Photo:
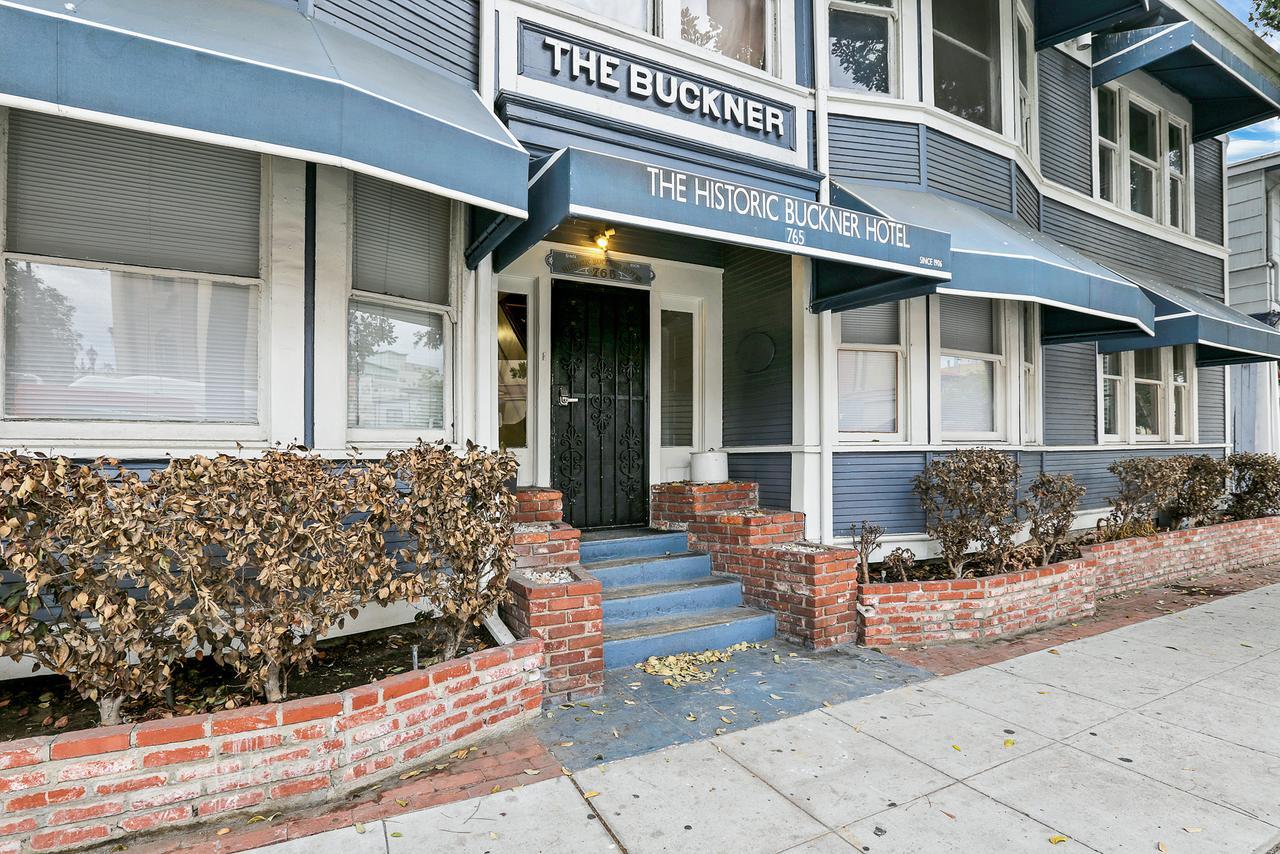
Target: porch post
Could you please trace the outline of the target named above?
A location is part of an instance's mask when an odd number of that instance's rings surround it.
[[[805,514],[805,538],[830,543],[829,499],[830,463],[829,452],[824,455],[822,444],[822,369],[820,327],[824,318],[808,311],[812,262],[808,259],[793,255],[792,264],[793,368],[792,510]]]

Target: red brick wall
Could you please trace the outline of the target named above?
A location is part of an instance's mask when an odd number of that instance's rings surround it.
[[[572,566],[578,564],[581,532],[562,521],[562,496],[559,491],[537,488],[517,489],[518,508],[516,516],[516,527],[513,539],[517,567],[536,569]]]
[[[858,555],[855,550],[827,548],[810,544],[795,544],[793,548],[768,546],[755,548],[736,557],[730,565],[732,572],[742,580],[746,604],[769,610],[775,614],[777,634],[820,649],[854,641],[857,637],[856,602],[858,582]]]
[[[540,638],[543,642],[546,697],[547,702],[586,698],[598,695],[603,689],[603,637],[600,581],[576,567],[558,567],[572,577],[561,583],[540,583],[517,571],[509,578],[508,587],[512,594],[511,602],[503,608],[503,616],[513,631],[520,635]]]
[[[758,485],[750,482],[729,482],[713,484],[705,484],[685,482],[674,482],[655,485],[652,489],[650,507],[651,527],[664,530],[686,530],[689,523],[697,517],[731,511],[751,510],[758,506]]]
[[[498,734],[538,715],[542,703],[541,640],[527,639],[339,693],[264,706],[0,743],[0,854],[43,851],[97,844],[145,831],[215,820],[240,810],[263,812],[337,797],[434,760],[481,733]]]

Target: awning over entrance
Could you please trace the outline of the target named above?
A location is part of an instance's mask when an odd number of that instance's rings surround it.
[[[860,184],[833,186],[833,201],[930,227],[947,229],[952,235],[952,281],[907,289],[867,289],[851,308],[934,293],[947,293],[1035,302],[1042,306],[1042,339],[1045,344],[1098,340],[1111,336],[1144,336],[1153,333],[1155,317],[1153,305],[1135,284],[1014,218],[995,215],[947,197],[923,192]]]
[[[569,147],[544,159],[529,185],[529,216],[494,249],[494,270],[504,269],[569,219],[586,219],[617,228],[627,226],[819,259],[843,270],[846,286],[889,278],[937,282],[949,280],[950,242],[947,234],[889,219],[696,174]]]
[[[60,0],[6,1],[0,4],[0,104],[45,111],[351,168],[518,217],[525,213],[528,155],[471,89],[343,31],[266,0],[82,0],[69,12]]]
[[[1191,100],[1193,110],[1192,139],[1198,141],[1231,131],[1280,114],[1280,80],[1273,74],[1260,71],[1190,20],[1097,36],[1093,42],[1093,83],[1095,87],[1140,69]]]
[[[1205,295],[1183,288],[1140,277],[1134,277],[1156,306],[1156,329],[1154,338],[1142,336],[1111,339],[1099,343],[1099,352],[1107,353],[1164,346],[1197,344],[1196,364],[1203,367],[1280,360],[1280,332]]]
[[[1151,0],[1045,0],[1035,0],[1035,46],[1038,51],[1087,33],[1101,31],[1130,17],[1146,13],[1150,8]]]

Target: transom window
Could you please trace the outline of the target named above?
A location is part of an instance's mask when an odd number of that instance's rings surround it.
[[[1101,419],[1100,430],[1104,441],[1117,442],[1194,441],[1194,357],[1190,346],[1179,346],[1100,355],[1099,360],[1099,398]]]
[[[1188,189],[1190,166],[1186,123],[1154,105],[1143,101],[1122,87],[1104,86],[1096,90],[1097,142],[1097,196],[1120,207],[1183,231],[1190,230]]]
[[[830,4],[828,29],[829,51],[829,80],[832,88],[868,93],[896,94],[897,21],[895,0],[839,0]]]
[[[997,437],[1000,431],[998,414],[1004,391],[1004,359],[1001,338],[1001,305],[995,300],[944,294],[939,297],[941,421],[943,440],[965,440]]]
[[[1001,99],[1001,28],[999,0],[949,0],[933,5],[933,65],[935,105],[963,119],[998,132],[1002,130]]]
[[[839,409],[839,429],[842,433],[867,435],[876,438],[899,437],[903,432],[904,401],[903,382],[906,355],[904,345],[903,318],[905,303],[892,302],[844,312],[839,315],[839,340],[837,354],[837,373]]]

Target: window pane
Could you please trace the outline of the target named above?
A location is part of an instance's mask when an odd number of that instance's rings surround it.
[[[739,61],[760,69],[765,69],[768,33],[767,0],[683,0],[681,12],[681,36],[684,41],[707,48]]]
[[[1181,228],[1183,224],[1183,200],[1182,183],[1180,179],[1171,177],[1169,183],[1169,209],[1170,223],[1173,227]]]
[[[999,8],[997,0],[952,0],[934,7],[934,99],[937,106],[960,117],[985,127],[999,130],[1001,125],[1000,106],[999,46]]]
[[[1129,108],[1129,143],[1131,151],[1153,161],[1158,158],[1158,143],[1157,116],[1135,105],[1131,104]]]
[[[1137,379],[1162,380],[1160,358],[1161,351],[1157,349],[1146,349],[1134,352],[1134,374]]]
[[[1174,124],[1169,124],[1168,131],[1169,140],[1168,153],[1168,162],[1170,169],[1181,174],[1185,169],[1185,153],[1182,128]]]
[[[1155,185],[1155,176],[1154,171],[1138,164],[1136,161],[1130,161],[1130,207],[1133,212],[1150,217],[1154,217],[1155,211],[1154,193]]]
[[[1027,303],[1023,310],[1023,361],[1027,363],[1035,363],[1039,342],[1036,337],[1036,333],[1038,306],[1033,303]]]
[[[437,314],[412,311],[353,300],[349,310],[348,393],[348,427],[369,429],[396,428],[444,430],[444,379],[445,359],[443,318]]]
[[[1188,378],[1187,369],[1187,351],[1185,347],[1179,346],[1172,349],[1173,363],[1173,381],[1176,383],[1186,383]]]
[[[1135,427],[1137,435],[1144,436],[1159,436],[1161,431],[1160,422],[1160,386],[1155,384],[1137,383],[1134,389],[1135,413]]]
[[[857,91],[890,93],[889,36],[890,19],[884,16],[863,14],[831,9],[829,24],[830,58],[830,80],[833,87]]]
[[[502,448],[527,448],[528,404],[528,387],[529,383],[527,353],[528,337],[527,297],[522,294],[500,294],[498,302],[498,397],[499,443]]]
[[[594,18],[609,20],[639,29],[649,31],[651,19],[648,3],[643,0],[565,0],[568,4],[593,13]]]
[[[839,417],[839,430],[848,432],[889,433],[897,432],[898,395],[898,357],[895,353],[840,351],[838,355]]]
[[[34,419],[252,423],[257,421],[257,382],[258,288],[187,278],[175,278],[6,260],[5,417]]]
[[[1174,413],[1174,430],[1177,437],[1184,438],[1189,435],[1187,424],[1188,409],[1187,405],[1188,389],[1184,386],[1176,386],[1173,391]]]
[[[944,432],[987,433],[994,432],[995,368],[990,361],[943,356],[941,362],[942,425]]]
[[[1109,353],[1102,356],[1102,368],[1105,375],[1121,377],[1123,371],[1122,364],[1122,354],[1118,353]]]
[[[1029,45],[1030,39],[1025,23],[1019,18],[1017,25],[1017,58],[1019,82],[1024,87],[1029,87],[1030,49]]]
[[[900,304],[896,301],[843,312],[840,315],[840,331],[842,343],[853,344],[896,345],[900,343],[900,323],[899,318]]]
[[[1103,199],[1112,202],[1116,202],[1115,177],[1116,155],[1114,150],[1104,145],[1099,145],[1099,196]]]
[[[1113,90],[1105,88],[1097,89],[1098,121],[1099,134],[1102,138],[1118,143],[1118,123],[1116,119],[1117,110],[1116,95]]]
[[[694,316],[687,312],[662,310],[661,315],[661,440],[664,447],[691,447],[693,443],[694,399]]]
[[[989,299],[944,294],[940,297],[939,314],[941,345],[943,349],[992,354],[1001,353],[995,322],[995,303]]]
[[[1108,379],[1103,381],[1103,429],[1105,435],[1120,435],[1120,391],[1121,381],[1117,379]]]

